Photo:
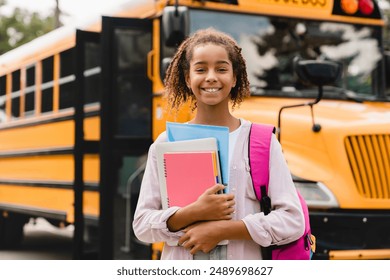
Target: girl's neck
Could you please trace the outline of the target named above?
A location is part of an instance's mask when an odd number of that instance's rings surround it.
[[[227,110],[228,111],[224,111],[212,112],[213,111],[204,112],[198,110],[195,116],[189,123],[196,124],[212,125],[221,126],[225,126],[229,127],[229,131],[231,132],[237,129],[240,125],[240,120],[235,117]]]

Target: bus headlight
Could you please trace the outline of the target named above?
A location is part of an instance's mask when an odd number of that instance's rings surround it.
[[[337,200],[331,191],[323,184],[319,182],[305,181],[294,181],[295,186],[299,191],[305,200],[309,208],[338,208],[339,206]]]

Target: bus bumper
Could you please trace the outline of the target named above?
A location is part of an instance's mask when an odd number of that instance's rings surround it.
[[[374,249],[370,250],[348,250],[330,251],[329,254],[329,259],[332,260],[364,260],[364,259],[368,260],[372,260],[377,259],[377,260],[390,259],[390,249]]]
[[[347,259],[351,260],[358,259],[390,259],[390,211],[362,211],[354,210],[344,211],[336,210],[324,212],[310,210],[310,221],[312,232],[316,237],[317,243],[316,253],[314,254],[313,259]]]

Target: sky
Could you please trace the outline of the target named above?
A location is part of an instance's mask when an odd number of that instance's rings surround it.
[[[130,0],[109,0],[111,1],[103,0],[59,0],[60,9],[68,15],[62,18],[64,24],[68,24],[76,22],[81,21],[86,18],[86,11],[88,11],[88,14],[103,13],[105,10],[109,10],[112,5],[122,4]],[[48,15],[54,8],[56,0],[7,0],[7,7],[4,7],[3,10],[11,9],[11,12],[14,7],[18,7],[41,13],[43,15]]]
[[[87,17],[86,10],[90,14],[100,13],[104,13],[105,10],[109,9],[110,6],[115,5],[119,5],[132,0],[59,0],[60,5],[60,9],[68,15],[62,19],[65,24],[70,23],[78,22],[83,20]],[[7,0],[8,8],[20,7],[27,9],[31,11],[36,11],[46,15],[53,9],[55,4],[55,0]],[[389,4],[390,0],[379,0],[381,7],[389,9],[390,5]]]

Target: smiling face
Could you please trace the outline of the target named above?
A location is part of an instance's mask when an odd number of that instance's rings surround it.
[[[226,49],[221,46],[213,44],[197,45],[193,51],[189,71],[186,77],[187,86],[191,88],[192,92],[195,96],[198,108],[202,108],[204,106],[215,106],[228,105],[231,90],[236,84],[236,77],[234,76],[232,63],[229,58]]]

